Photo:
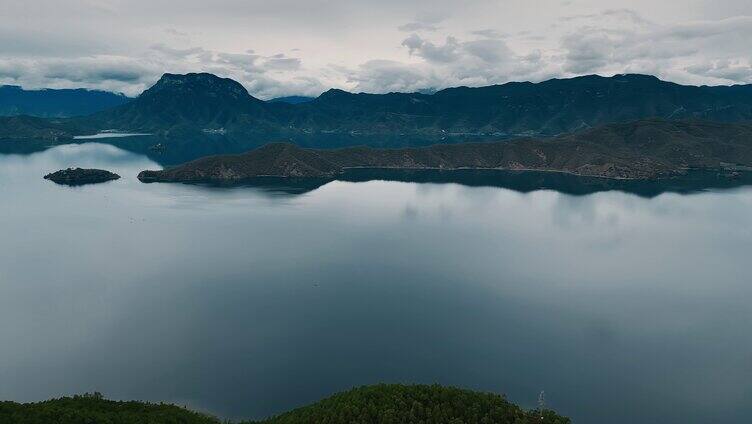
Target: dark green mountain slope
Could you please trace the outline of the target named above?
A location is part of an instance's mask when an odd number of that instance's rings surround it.
[[[381,95],[348,93],[340,90],[330,90],[312,102],[300,106],[290,121],[296,127],[334,131],[387,132],[413,132],[435,134],[456,134],[500,136],[521,135],[554,135],[609,123],[648,118],[681,119],[693,118],[729,122],[752,120],[752,86],[718,87],[691,87],[662,81],[654,77],[641,75],[618,75],[613,77],[588,76],[562,80],[556,79],[538,83],[516,83],[476,88],[461,87],[443,90],[432,95],[395,93]]]
[[[104,399],[98,394],[60,398],[42,402],[21,404],[12,402],[0,402],[0,423],[7,424],[182,424],[220,424],[219,420],[209,416],[184,409],[173,405],[144,403],[135,401],[125,402],[112,401]]]
[[[704,87],[685,86],[642,75],[592,76],[551,80],[539,83],[514,83],[478,88],[459,87],[428,94],[413,93],[355,94],[333,89],[308,102],[292,104],[287,102],[264,102],[249,95],[242,85],[232,80],[205,73],[180,75],[165,74],[157,83],[131,102],[88,117],[69,119],[67,125],[89,133],[107,129],[151,133],[173,139],[197,139],[204,136],[219,137],[252,147],[283,138],[298,144],[317,147],[346,146],[363,144],[385,146],[412,146],[451,142],[500,140],[523,136],[553,136],[612,123],[628,122],[641,119],[685,120],[696,119],[717,122],[752,122],[752,86]],[[0,134],[13,136],[13,123],[0,120]],[[45,121],[40,121],[36,126],[40,130]],[[58,130],[50,120],[50,130]]]
[[[131,103],[95,116],[94,121],[100,128],[116,128],[130,131],[173,132],[179,128],[230,134],[266,134],[294,139],[297,134],[345,134],[353,136],[393,135],[429,137],[438,140],[447,137],[505,138],[522,135],[555,135],[604,124],[648,118],[679,119],[700,119],[723,122],[752,121],[752,86],[710,87],[683,86],[642,75],[619,75],[612,77],[588,76],[569,79],[556,79],[538,83],[515,83],[477,88],[462,87],[443,90],[431,95],[417,93],[355,94],[332,89],[310,102],[294,104],[282,102],[263,102],[250,96],[239,83],[208,74],[166,75]]]
[[[206,73],[181,75],[164,74],[161,79],[132,102],[87,118],[86,121],[102,129],[116,129],[179,135],[180,130],[193,130],[222,133],[228,129],[235,130],[271,130],[276,128],[275,117],[270,114],[264,102],[249,95],[246,89],[236,81]],[[272,128],[268,122],[274,123]]]
[[[12,116],[10,117],[0,117],[0,142],[4,139],[34,139],[50,141],[64,141],[72,139],[73,135],[84,132],[78,125],[68,120],[59,119],[49,119],[27,116]]]
[[[495,129],[511,133],[536,133],[552,135],[607,123],[628,121],[646,118],[685,119],[691,118],[732,122],[752,119],[752,86],[714,87],[685,86],[664,81],[652,76],[628,74],[615,76],[610,78],[592,75],[568,79],[554,79],[536,84],[528,83],[515,83],[479,88],[452,88],[435,93],[433,101],[441,111],[456,109],[463,111],[462,117],[458,115],[452,119],[450,113],[441,113],[441,117],[451,117],[441,122],[446,126]]]
[[[380,149],[365,147],[355,147],[340,149],[303,149],[290,143],[273,143],[240,155],[211,156],[161,171],[145,171],[138,175],[143,182],[186,182],[212,181],[221,182],[240,181],[262,176],[330,178],[352,168],[413,169],[484,169],[558,171],[579,175],[626,179],[653,179],[680,175],[691,169],[733,170],[742,167],[752,167],[752,124],[729,124],[695,121],[642,120],[628,123],[614,124],[547,139],[524,138],[505,142],[446,144],[422,148]]]
[[[59,89],[25,90],[17,86],[0,86],[0,116],[13,116],[22,115],[57,118],[89,115],[93,113],[108,109],[127,103],[130,99],[121,94],[95,90],[77,89]]]

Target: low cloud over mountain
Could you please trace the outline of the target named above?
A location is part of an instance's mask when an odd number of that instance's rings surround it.
[[[177,7],[169,1],[137,1],[39,0],[34,8],[19,4],[5,4],[0,19],[0,84],[60,88],[78,87],[104,89],[136,95],[155,82],[164,72],[206,71],[238,80],[255,96],[263,99],[291,95],[316,96],[330,87],[370,92],[433,90],[458,85],[479,86],[516,80],[540,80],[592,73],[609,74],[629,72],[648,73],[681,83],[704,84],[752,83],[752,70],[746,42],[752,35],[752,4],[745,1],[692,0],[680,7],[668,2],[608,0],[599,2],[550,0],[530,5],[519,2],[472,0],[468,3],[420,0],[407,4],[393,0],[376,3],[364,1],[305,2],[220,1],[211,3],[188,0]]]

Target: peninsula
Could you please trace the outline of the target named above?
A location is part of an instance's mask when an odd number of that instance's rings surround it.
[[[725,124],[700,121],[671,121],[654,119],[609,125],[551,138],[523,138],[510,141],[437,145],[419,148],[384,149],[365,147],[354,147],[338,149],[305,149],[290,143],[272,143],[239,155],[221,155],[205,157],[179,166],[159,171],[143,171],[137,177],[143,182],[236,182],[263,177],[332,178],[351,168],[391,169],[432,169],[445,170],[478,169],[553,171],[592,177],[644,180],[677,177],[693,169],[723,171],[731,176],[740,170],[752,169],[752,124]]]

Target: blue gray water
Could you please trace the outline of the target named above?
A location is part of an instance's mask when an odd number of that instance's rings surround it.
[[[751,254],[752,246],[752,189],[747,188],[643,197],[616,191],[574,196],[551,190],[524,193],[502,188],[408,182],[332,182],[298,196],[259,188],[224,188],[138,183],[137,172],[160,167],[144,156],[102,144],[66,145],[35,153],[0,157],[0,399],[29,401],[96,390],[112,398],[174,402],[229,418],[257,418],[307,403],[352,386],[382,382],[435,382],[506,394],[510,400],[531,408],[543,390],[550,406],[580,423],[740,423],[752,414]],[[122,180],[70,189],[42,179],[43,174],[68,166],[98,167],[120,173]]]
[[[74,136],[73,138],[77,140],[94,140],[99,139],[120,138],[127,137],[146,136],[151,135],[146,133],[132,133],[110,132],[101,132],[92,135]]]

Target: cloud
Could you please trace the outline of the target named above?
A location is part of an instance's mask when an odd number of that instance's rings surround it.
[[[208,53],[207,51],[202,48],[198,47],[186,48],[182,49],[172,48],[162,43],[158,43],[151,46],[150,49],[154,51],[158,52],[164,56],[174,59],[186,59],[192,56],[201,55]]]
[[[199,47],[179,49],[156,43],[136,57],[104,55],[64,58],[0,58],[0,83],[20,84],[27,88],[87,88],[121,92],[131,96],[136,96],[153,83],[164,73],[210,72],[239,81],[254,95],[261,98],[268,98],[294,94],[316,95],[327,89],[314,76],[306,75],[300,59],[282,54],[267,56],[249,53],[232,53],[212,51]]]
[[[462,50],[469,55],[490,64],[498,64],[506,62],[511,59],[514,59],[516,55],[509,49],[505,43],[499,40],[489,39],[484,39],[480,40],[475,40],[466,42],[462,44]]]
[[[10,60],[0,60],[0,80],[4,80],[14,82],[18,82],[22,77],[28,73],[28,68],[25,64],[18,61]]]
[[[135,62],[131,59],[125,58],[95,58],[97,59],[75,60],[77,61],[63,60],[56,60],[45,62],[42,66],[42,76],[46,78],[53,79],[77,82],[87,82],[94,81],[105,82],[110,81],[129,84],[140,82],[144,76],[152,70],[147,67]]]
[[[159,71],[153,64],[127,57],[109,56],[97,56],[95,57],[27,59],[0,59],[0,82],[6,82],[20,84],[27,88],[82,88],[99,89],[135,95],[141,92]]]
[[[706,39],[709,37],[734,35],[746,37],[752,34],[752,16],[740,16],[714,21],[698,21],[678,24],[668,27],[661,31],[659,31],[655,34],[662,37],[673,38],[684,41],[700,39]]]
[[[429,69],[400,62],[388,60],[372,60],[360,65],[357,69],[351,70],[346,69],[339,71],[347,75],[348,82],[355,84],[354,90],[360,92],[382,93],[391,92],[416,92],[442,85],[442,79]]]
[[[564,52],[563,70],[569,74],[602,73],[618,73],[626,71],[647,71],[678,82],[693,83],[747,83],[752,81],[742,62],[747,55],[744,51],[747,41],[752,35],[752,17],[738,17],[712,21],[697,21],[668,25],[658,25],[641,18],[637,14],[620,11],[605,11],[598,16],[619,18],[616,23],[610,22],[598,25],[591,22],[575,28],[561,38],[561,47]]]
[[[446,19],[447,15],[436,10],[428,12],[424,12],[417,16],[415,20],[399,26],[398,30],[405,32],[419,32],[421,31],[434,32],[440,29],[437,25]]]
[[[412,34],[403,41],[402,45],[408,48],[410,54],[419,56],[430,62],[449,63],[458,59],[460,45],[455,37],[448,36],[443,45],[437,45],[429,41],[425,40],[416,34]]]
[[[711,76],[718,79],[732,81],[752,81],[752,66],[748,60],[730,60],[726,59],[696,64],[687,67],[686,71],[694,75],[702,77]]]
[[[432,24],[423,23],[419,22],[410,22],[397,27],[401,31],[407,32],[424,31],[436,31],[440,28]]]
[[[180,8],[165,0],[98,1],[90,0],[35,0],[33,8],[26,2],[6,2],[0,15],[0,83],[20,84],[26,87],[89,87],[138,94],[166,72],[212,72],[241,81],[252,95],[262,98],[296,94],[316,95],[330,87],[375,92],[427,90],[459,85],[481,85],[598,73],[644,72],[681,83],[704,84],[752,83],[748,42],[752,37],[752,3],[741,0],[693,0],[692,7],[678,8],[668,2],[631,2],[626,9],[624,0],[604,0],[597,2],[542,0],[536,3],[471,0],[462,3],[449,0],[384,0],[377,5],[367,0],[282,0],[271,2],[260,0],[218,0],[213,3],[197,0],[185,0]]]
[[[402,45],[408,48],[409,54],[423,58],[426,62],[438,65],[450,64],[459,65],[482,62],[487,64],[498,65],[515,59],[516,55],[511,51],[503,40],[486,38],[462,42],[453,36],[446,37],[444,44],[436,44],[423,38],[416,34],[412,34],[402,41]]]
[[[484,29],[480,30],[471,31],[471,34],[491,39],[502,39],[510,37],[508,34],[500,32],[494,29]]]
[[[263,65],[266,69],[273,70],[285,70],[287,71],[300,70],[302,61],[298,58],[293,58],[287,57],[281,56],[283,57],[273,57],[266,60]]]
[[[341,74],[347,75],[347,81],[355,85],[354,90],[379,93],[394,91],[413,92],[421,92],[461,85],[474,86],[497,84],[519,79],[529,79],[540,80],[549,78],[557,74],[547,64],[545,55],[539,50],[532,51],[524,55],[520,55],[511,50],[503,40],[484,38],[464,40],[449,35],[442,43],[435,43],[416,34],[412,34],[403,40],[402,44],[412,56],[421,60],[417,63],[407,64],[399,61],[385,60],[371,60],[354,69],[340,69]]]
[[[187,32],[178,30],[174,28],[168,27],[169,28],[165,28],[165,32],[168,34],[178,37],[187,37],[188,33]]]
[[[593,30],[588,30],[569,34],[562,39],[562,47],[567,51],[566,58],[564,65],[564,70],[569,73],[580,74],[598,72],[608,65],[613,57],[617,42],[608,35],[602,32]]]
[[[561,18],[562,21],[568,22],[582,20],[596,20],[601,21],[608,18],[613,18],[622,22],[623,23],[629,23],[641,26],[649,26],[654,25],[653,22],[645,18],[632,9],[622,8],[616,9],[606,9],[598,13],[583,14],[566,16]]]
[[[415,34],[411,35],[402,41],[402,45],[407,48],[410,54],[422,58],[428,64],[441,68],[453,69],[457,71],[463,69],[470,73],[475,72],[481,75],[490,75],[494,73],[501,79],[506,77],[505,73],[526,61],[526,58],[520,56],[510,49],[504,40],[484,38],[468,40],[462,40],[449,35],[442,44],[436,44]]]

